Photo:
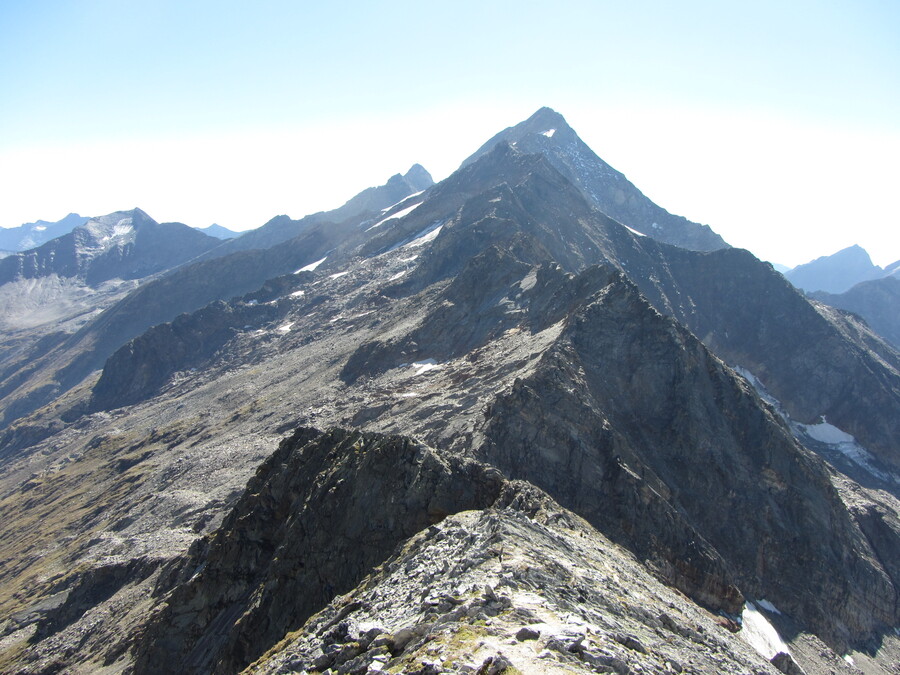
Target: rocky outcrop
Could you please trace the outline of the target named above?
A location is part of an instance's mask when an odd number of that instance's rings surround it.
[[[165,609],[148,630],[134,672],[229,673],[242,669],[334,597],[353,588],[374,567],[385,560],[402,541],[455,512],[492,505],[501,494],[505,483],[500,473],[471,461],[441,456],[409,439],[337,430],[325,433],[302,428],[280,446],[249,483],[246,492],[197,560],[197,575],[173,592]]]
[[[145,399],[157,392],[173,373],[180,370],[197,367],[207,360],[239,330],[257,326],[275,320],[280,313],[274,304],[226,303],[219,301],[191,314],[182,314],[173,321],[155,326],[119,349],[107,360],[100,377],[92,391],[91,410],[105,410],[132,404]]]
[[[667,247],[651,254],[656,260],[649,274],[629,275],[659,309],[676,317],[714,352],[728,362],[749,369],[785,407],[794,419],[807,423],[817,423],[823,415],[833,424],[856,437],[887,465],[896,469],[900,462],[900,355],[885,343],[872,347],[843,329],[842,322],[819,311],[772,269],[745,250],[731,249],[702,254]]]

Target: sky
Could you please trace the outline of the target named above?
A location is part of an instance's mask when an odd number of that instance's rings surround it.
[[[55,221],[72,212],[94,216],[139,206],[155,219],[203,227],[215,222],[238,231],[257,227],[279,213],[295,217],[338,206],[356,193],[420,162],[440,181],[491,136],[547,105],[559,111],[592,149],[665,209],[711,226],[731,244],[749,249],[763,259],[792,266],[856,243],[866,248],[877,265],[900,259],[900,164],[900,4],[894,0],[697,1],[417,2],[371,2],[107,0],[53,1],[0,0],[0,226],[10,227],[41,219]]]

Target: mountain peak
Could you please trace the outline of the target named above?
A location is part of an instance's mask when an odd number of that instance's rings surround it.
[[[794,286],[808,292],[823,291],[835,294],[843,293],[858,283],[884,276],[884,271],[873,263],[867,251],[858,245],[854,244],[828,256],[823,256],[794,268],[784,274]]]
[[[427,188],[434,184],[431,174],[419,163],[414,163],[404,176],[408,183],[419,191]]]
[[[590,204],[605,214],[643,235],[680,247],[697,250],[713,250],[729,247],[722,238],[708,227],[671,214],[652,202],[621,174],[601,159],[581,140],[562,115],[548,107],[542,107],[526,120],[497,134],[462,163],[463,168],[493,150],[498,144],[507,143],[520,153],[543,155],[553,167],[582,192]]]
[[[551,129],[557,130],[562,129],[571,129],[563,115],[548,107],[542,107],[526,120],[518,125],[517,128],[534,133],[542,133]]]

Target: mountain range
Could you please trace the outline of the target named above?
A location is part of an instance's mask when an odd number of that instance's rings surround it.
[[[139,253],[80,255],[63,271],[45,251],[16,258],[5,286],[24,288],[42,273],[134,285],[77,326],[20,327],[0,356],[0,514],[0,668],[3,672],[370,673],[660,672],[727,673],[896,673],[900,647],[900,352],[857,315],[812,300],[747,251],[731,248],[708,227],[665,212],[590,150],[557,112],[544,107],[526,121],[500,132],[439,184],[419,165],[331,211],[296,220],[281,215],[257,230],[153,267]],[[149,216],[133,210],[92,221],[118,232]]]

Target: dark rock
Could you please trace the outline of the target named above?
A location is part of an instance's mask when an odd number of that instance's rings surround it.
[[[517,640],[521,642],[531,640],[536,640],[540,637],[541,633],[539,630],[525,626],[518,630],[515,636]]]
[[[502,654],[498,654],[487,658],[481,665],[477,671],[477,675],[501,675],[514,667],[512,662]]]
[[[770,661],[778,670],[786,675],[806,675],[805,671],[798,665],[788,653],[782,652],[778,652]]]

